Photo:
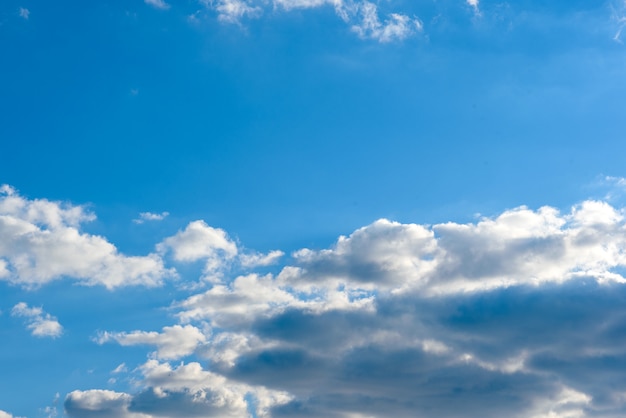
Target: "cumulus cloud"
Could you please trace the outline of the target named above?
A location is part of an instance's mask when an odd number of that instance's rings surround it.
[[[145,4],[147,4],[155,8],[162,10],[168,10],[171,6],[163,0],[144,0]]]
[[[198,345],[206,340],[202,332],[196,327],[189,325],[184,326],[177,325],[170,327],[164,327],[162,333],[154,332],[135,331],[128,333],[115,333],[107,332],[101,333],[95,340],[100,344],[111,341],[115,341],[123,346],[142,345],[153,345],[157,346],[157,350],[154,354],[155,357],[162,359],[175,359],[187,356],[193,353]],[[119,372],[126,366],[122,363],[115,372]]]
[[[138,224],[142,224],[148,221],[160,221],[164,219],[168,216],[169,216],[169,212],[166,211],[161,213],[143,212],[139,214],[139,218],[133,220],[133,222]]]
[[[203,417],[238,418],[250,416],[248,410],[253,409],[257,417],[268,417],[270,407],[288,402],[290,398],[285,393],[268,390],[262,387],[254,388],[244,384],[230,381],[224,377],[202,369],[201,364],[194,362],[173,367],[168,363],[160,363],[155,360],[150,360],[138,369],[142,375],[143,390],[135,395],[102,390],[76,391],[69,393],[65,401],[65,411],[71,417],[81,418],[96,417],[121,417],[125,418],[156,417]],[[254,405],[247,403],[250,397],[254,397]]]
[[[384,21],[380,19],[377,5],[366,0],[359,1],[343,0],[275,0],[271,1],[255,0],[201,0],[200,2],[205,8],[216,11],[219,19],[225,22],[238,23],[244,18],[255,18],[261,16],[269,5],[275,11],[283,11],[288,12],[295,9],[310,9],[324,7],[333,7],[338,17],[350,25],[353,31],[362,38],[375,40],[383,43],[398,40],[402,40],[423,30],[423,26],[419,18],[413,18],[401,13],[390,13]]]
[[[1,410],[0,411],[0,418],[13,418],[13,415]]]
[[[217,272],[238,254],[238,250],[237,246],[228,236],[224,230],[208,226],[204,221],[196,221],[189,223],[184,230],[179,231],[176,235],[167,238],[161,243],[157,245],[157,249],[162,253],[170,251],[173,255],[174,260],[181,262],[191,262],[202,260],[206,261],[205,268],[205,273]]]
[[[87,285],[103,285],[109,289],[129,285],[155,286],[162,283],[163,279],[175,275],[174,271],[166,269],[160,256],[156,254],[150,254],[146,256],[126,256],[119,253],[115,246],[102,237],[81,232],[81,224],[95,219],[95,215],[81,206],[41,199],[29,200],[19,195],[12,187],[4,185],[0,190],[0,279],[27,287],[37,287],[54,280],[71,277]]]
[[[626,281],[622,275],[626,263],[626,223],[623,210],[602,201],[587,200],[563,212],[549,206],[533,210],[522,206],[472,223],[406,224],[382,219],[339,238],[329,249],[298,249],[278,274],[246,274],[212,284],[210,289],[184,298],[170,306],[180,323],[157,331],[101,334],[101,341],[115,341],[123,345],[148,344],[158,347],[151,359],[137,369],[136,392],[132,394],[99,391],[71,392],[65,403],[70,417],[145,414],[149,416],[248,416],[250,410],[263,417],[464,417],[469,412],[478,417],[614,417],[626,415],[626,378],[622,372],[626,365]],[[198,222],[162,243],[179,260],[200,260],[211,256],[231,261],[239,253],[225,232]],[[174,366],[161,360],[176,359],[192,354],[206,361],[206,366],[191,361]]]
[[[25,302],[20,302],[14,306],[11,312],[12,316],[21,317],[25,318],[27,322],[27,327],[31,332],[33,336],[40,337],[50,337],[55,338],[61,336],[63,328],[56,318],[47,313],[44,312],[42,308],[31,308]]]

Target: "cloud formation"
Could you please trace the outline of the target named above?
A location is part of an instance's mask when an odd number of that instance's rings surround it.
[[[123,345],[147,344],[157,346],[146,363],[138,367],[137,392],[132,394],[97,391],[71,392],[66,399],[66,410],[71,417],[105,416],[143,414],[147,417],[173,416],[238,417],[255,415],[266,417],[463,417],[469,411],[480,417],[617,417],[626,414],[626,379],[620,371],[626,366],[626,281],[622,275],[626,262],[626,225],[622,210],[602,201],[587,200],[563,213],[549,206],[533,210],[522,206],[466,225],[451,222],[434,225],[405,224],[382,219],[339,238],[329,249],[298,249],[277,274],[247,274],[215,281],[209,289],[172,304],[179,324],[165,327],[161,333],[140,331],[102,334],[100,342],[113,341]],[[201,260],[208,257],[226,263],[241,254],[227,234],[198,220],[162,243],[180,260]],[[193,356],[200,359],[173,366],[163,360],[178,360]]]
[[[0,188],[0,279],[26,287],[35,288],[54,280],[70,277],[86,285],[102,285],[110,289],[130,285],[156,286],[161,284],[165,278],[173,276],[176,272],[166,268],[160,256],[156,254],[150,254],[146,256],[127,256],[119,253],[115,246],[102,237],[81,232],[81,224],[94,220],[96,215],[86,211],[84,207],[41,199],[30,200],[21,196],[10,186],[5,185]]]
[[[47,313],[44,312],[42,308],[31,308],[25,302],[20,302],[13,307],[11,312],[12,316],[25,318],[27,323],[27,327],[31,332],[33,336],[40,337],[50,337],[55,338],[61,336],[63,328],[56,318]]]
[[[274,0],[270,1],[258,0],[199,0],[206,9],[216,12],[220,21],[231,23],[240,23],[243,18],[257,18],[270,10],[287,12],[298,9],[311,9],[325,7],[332,7],[339,18],[348,24],[353,32],[362,38],[375,40],[382,43],[403,40],[423,30],[423,26],[419,18],[413,18],[401,13],[391,13],[382,19],[381,18],[376,4],[366,0]]]

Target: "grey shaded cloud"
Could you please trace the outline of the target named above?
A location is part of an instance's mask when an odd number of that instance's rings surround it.
[[[112,403],[125,414],[196,416],[248,416],[252,410],[262,417],[464,417],[469,416],[527,418],[621,417],[626,410],[626,378],[621,372],[626,366],[626,281],[621,274],[626,266],[626,227],[622,210],[601,201],[585,201],[564,212],[548,207],[532,210],[522,206],[469,224],[447,223],[429,226],[380,220],[339,238],[329,249],[296,251],[278,274],[251,274],[219,280],[207,290],[171,304],[179,323],[156,334],[143,331],[114,334],[119,343],[150,343],[173,354],[152,357],[175,358],[193,353],[205,362],[192,362],[175,366],[152,359],[138,368],[137,393],[104,397]],[[202,245],[181,252],[199,260],[214,248],[231,246],[226,233],[198,222],[198,234],[181,231],[176,236],[181,248],[200,237],[210,250],[197,252]],[[69,416],[82,417],[76,393],[65,400]],[[177,340],[172,330],[186,330],[203,337]],[[216,252],[228,262],[240,253]],[[104,398],[98,391],[81,397]]]

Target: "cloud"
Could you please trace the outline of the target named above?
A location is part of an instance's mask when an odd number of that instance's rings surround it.
[[[55,280],[71,277],[86,285],[102,285],[110,289],[130,285],[158,286],[164,279],[175,275],[174,270],[166,269],[160,256],[156,254],[150,254],[146,256],[126,256],[119,253],[115,246],[102,237],[81,232],[81,224],[94,220],[96,216],[81,206],[41,199],[30,200],[21,196],[10,186],[5,185],[0,188],[0,279],[29,288],[34,288]]]
[[[20,302],[14,306],[11,312],[12,316],[27,318],[27,327],[31,332],[33,336],[40,337],[49,337],[56,338],[62,335],[63,328],[56,318],[46,313],[40,308],[30,308],[25,302]]]
[[[19,16],[26,20],[28,20],[30,15],[30,13],[29,9],[21,7],[19,9]]]
[[[295,9],[311,9],[325,7],[333,7],[338,17],[350,25],[353,32],[357,33],[361,38],[374,40],[384,43],[396,40],[402,40],[423,30],[423,26],[420,20],[416,18],[411,18],[401,13],[390,13],[385,21],[381,22],[376,4],[366,1],[328,0],[275,0],[271,1],[251,0],[201,0],[200,2],[206,8],[217,12],[219,20],[231,23],[238,23],[244,18],[257,18],[261,16],[267,7],[271,7],[274,12],[279,11],[289,12]],[[193,20],[196,15],[192,15]]]
[[[135,395],[102,390],[78,391],[71,392],[66,398],[65,409],[68,416],[79,418],[102,417],[116,417],[131,418],[165,416],[176,417],[204,417],[237,418],[249,416],[249,408],[253,409],[258,417],[269,417],[268,413],[271,407],[288,402],[290,398],[286,394],[261,388],[252,388],[246,385],[230,381],[224,377],[202,369],[199,363],[181,364],[174,368],[168,363],[160,363],[155,360],[150,360],[138,369],[142,376],[143,390]],[[250,396],[254,397],[254,405],[249,405],[247,400]]]
[[[209,289],[183,298],[169,306],[178,322],[157,332],[102,333],[100,342],[115,341],[123,345],[149,344],[157,347],[150,360],[136,369],[135,392],[127,394],[100,391],[72,392],[65,401],[69,417],[131,415],[248,417],[251,410],[259,417],[430,417],[455,418],[465,416],[526,418],[531,417],[614,417],[626,415],[626,376],[621,372],[626,366],[626,281],[622,275],[626,266],[626,223],[623,209],[598,200],[586,200],[562,212],[549,206],[533,209],[521,206],[471,223],[411,224],[381,219],[338,238],[329,248],[296,250],[277,274],[244,274],[211,283]],[[161,243],[176,259],[190,261],[214,257],[218,265],[242,256],[227,233],[198,221]],[[192,355],[204,361],[172,364],[162,361]]]
[[[13,415],[1,410],[0,411],[0,418],[13,418]]]
[[[195,221],[188,224],[186,228],[175,235],[165,239],[162,243],[158,244],[157,248],[161,253],[172,252],[174,260],[181,262],[192,262],[200,260],[206,260],[205,272],[209,273],[218,271],[237,255],[238,251],[236,244],[230,239],[224,230],[208,226],[204,221]]]
[[[147,212],[143,212],[139,214],[139,218],[133,220],[134,223],[139,224],[143,224],[144,222],[151,221],[161,221],[167,217],[168,215],[169,217],[169,212],[166,211],[159,214],[157,213]]]
[[[242,254],[239,256],[239,260],[242,266],[248,268],[252,268],[260,266],[268,266],[276,263],[284,254],[281,250],[275,250],[265,254],[254,253],[248,254]],[[1,265],[0,267],[0,275],[1,273]]]
[[[64,403],[65,411],[70,417],[93,418],[148,418],[148,415],[133,413],[128,410],[132,398],[129,394],[115,392],[107,390],[89,390],[87,391],[74,391],[68,394]]]
[[[162,10],[168,10],[171,6],[163,0],[144,0],[145,4],[147,4],[155,8]]]
[[[396,13],[390,14],[388,19],[384,22],[380,21],[378,14],[377,6],[371,2],[363,1],[359,8],[360,21],[352,26],[353,31],[363,38],[369,38],[384,43],[396,40],[402,40],[412,35],[416,32],[421,32],[423,27],[422,23],[417,19],[412,19],[405,15]]]
[[[262,12],[261,6],[253,6],[248,2],[241,0],[201,0],[200,2],[207,8],[213,9],[217,11],[219,20],[224,22],[233,23],[238,23],[243,17],[253,18],[259,16]]]
[[[136,331],[128,333],[115,333],[105,332],[99,335],[96,341],[100,344],[111,341],[115,341],[123,346],[142,345],[157,345],[157,350],[154,354],[155,358],[166,359],[175,359],[187,356],[193,353],[198,345],[206,340],[202,332],[197,328],[191,325],[183,326],[176,325],[171,327],[164,327],[162,333],[152,332]],[[123,368],[119,370],[113,372],[117,373],[120,372]],[[122,363],[118,368],[122,366],[125,367]]]
[[[479,0],[466,0],[466,3],[473,9],[475,14],[478,15],[480,15],[479,2]]]

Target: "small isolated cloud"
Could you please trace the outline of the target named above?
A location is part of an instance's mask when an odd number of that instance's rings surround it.
[[[162,10],[168,10],[171,6],[163,0],[144,0],[145,4],[147,4],[155,8]]]
[[[62,335],[63,328],[56,318],[46,313],[40,308],[30,308],[25,302],[20,302],[14,306],[11,312],[12,316],[25,318],[27,323],[27,327],[31,332],[33,336],[40,337],[47,337],[56,338]]]
[[[29,9],[20,7],[19,10],[19,16],[26,20],[28,20],[30,15],[30,13]]]
[[[105,332],[101,334],[96,338],[96,342],[100,344],[107,342],[114,341],[123,346],[144,345],[154,345],[158,348],[154,355],[155,357],[161,359],[177,359],[192,354],[200,343],[204,342],[206,338],[202,332],[196,327],[189,325],[184,326],[176,325],[172,327],[164,327],[162,333],[154,332],[136,331],[128,333],[115,333]],[[125,365],[121,364],[118,368]]]
[[[114,370],[111,371],[112,374],[118,374],[123,373],[128,371],[128,370],[125,363],[121,363],[121,364],[117,366]]]
[[[167,217],[168,215],[169,217],[169,212],[165,211],[161,213],[143,212],[139,214],[139,218],[133,220],[134,223],[138,224],[142,224],[146,222],[161,221]]]

